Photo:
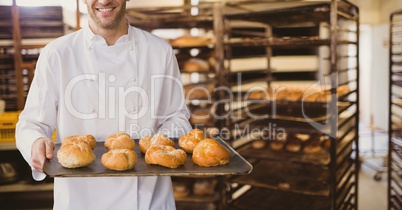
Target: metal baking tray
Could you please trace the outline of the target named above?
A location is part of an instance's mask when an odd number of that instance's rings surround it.
[[[43,170],[49,177],[83,177],[106,176],[156,176],[154,175],[163,176],[201,176],[234,175],[244,175],[249,174],[252,170],[252,165],[241,156],[222,139],[216,138],[217,141],[228,149],[231,155],[229,163],[225,165],[210,167],[202,167],[193,163],[191,154],[187,154],[187,159],[183,165],[175,169],[168,168],[156,165],[150,165],[145,162],[144,155],[140,151],[138,141],[140,140],[135,140],[136,146],[134,150],[138,157],[137,165],[133,169],[125,171],[115,171],[105,168],[101,163],[101,155],[108,151],[104,146],[104,142],[98,142],[94,151],[96,158],[89,166],[73,169],[65,168],[59,163],[56,155],[61,145],[60,144],[56,144],[54,152],[54,158],[50,160],[45,161]],[[177,139],[174,139],[176,148],[178,148]]]

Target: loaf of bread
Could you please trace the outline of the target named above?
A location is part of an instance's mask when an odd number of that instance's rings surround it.
[[[175,148],[171,146],[159,145],[155,145],[150,147],[147,151],[145,155],[145,161],[147,164],[151,164],[158,165],[170,168],[176,168],[184,164],[185,161],[187,156],[186,152],[181,149],[175,149]]]
[[[96,157],[91,148],[87,143],[78,141],[70,141],[72,142],[62,144],[60,148],[57,152],[57,157],[59,162],[63,167],[68,168],[77,168],[86,166],[90,164],[94,161]]]
[[[119,149],[125,149],[134,150],[135,146],[135,142],[133,138],[128,134],[123,132],[119,132],[121,133],[116,133],[109,136],[105,139],[104,145],[108,150]]]
[[[166,134],[158,133],[156,133],[158,134],[145,136],[140,139],[139,142],[140,149],[142,153],[146,153],[147,150],[152,146],[162,145],[169,146],[174,146],[174,142],[170,139],[168,137]]]
[[[221,165],[228,164],[230,160],[230,153],[227,148],[226,148],[218,143],[217,141],[213,139],[208,138],[199,142],[195,147],[193,151],[192,158],[193,162],[198,165],[200,166],[207,167]]]
[[[122,171],[129,170],[134,168],[137,162],[138,158],[135,152],[129,149],[112,149],[102,155],[101,160],[102,165],[106,168],[111,170]]]

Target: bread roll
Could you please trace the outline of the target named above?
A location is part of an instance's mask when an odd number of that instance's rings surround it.
[[[207,167],[221,165],[228,164],[230,159],[230,154],[228,150],[223,146],[219,144],[216,140],[207,138],[199,142],[193,150],[192,159],[194,163],[200,166]]]
[[[271,143],[270,141],[269,147],[270,145],[270,149],[277,151],[282,150],[285,144],[284,141],[272,141]]]
[[[204,138],[204,132],[200,129],[193,129],[188,133],[193,136],[197,139],[199,140],[203,140]]]
[[[65,137],[62,142],[62,146],[73,142],[74,143],[78,142],[82,142],[86,144],[93,150],[96,146],[96,141],[93,135],[89,134],[85,134],[87,135],[73,135]]]
[[[210,82],[212,83],[202,84],[188,84],[183,86],[184,93],[187,100],[193,100],[197,99],[200,100],[205,99],[209,99],[213,98],[215,91],[214,93],[215,87],[215,83]]]
[[[76,141],[76,142],[72,141],[71,142],[62,144],[60,148],[57,152],[57,157],[59,162],[63,167],[70,168],[77,168],[86,166],[90,164],[94,161],[96,157],[91,148],[87,143],[83,142]]]
[[[104,145],[108,150],[119,149],[125,149],[134,150],[135,146],[135,142],[134,140],[129,134],[121,132],[121,133],[112,134],[106,138]]]
[[[185,62],[183,67],[185,72],[205,72],[209,71],[209,64],[207,61],[200,59],[196,58],[192,58]]]
[[[251,144],[252,148],[257,149],[261,149],[265,147],[266,145],[266,140],[258,139],[260,140],[254,140]]]
[[[209,123],[213,124],[212,123],[216,122],[217,119],[211,114],[211,112],[210,108],[206,107],[207,108],[199,108],[195,109],[192,112],[189,120],[191,124],[196,125],[204,125]]]
[[[304,146],[303,151],[306,153],[316,153],[322,151],[321,142],[321,137],[317,135],[311,135],[309,139],[304,142]]]
[[[112,170],[121,171],[129,170],[134,168],[137,162],[138,158],[135,152],[129,149],[112,149],[114,150],[110,150],[102,155],[101,160],[102,165],[108,169]]]
[[[193,189],[193,193],[196,195],[210,195],[214,193],[215,191],[215,187],[217,183],[217,180],[215,179],[198,179],[194,182]]]
[[[296,137],[292,135],[290,136],[288,136],[287,139],[286,145],[285,147],[286,151],[293,152],[298,152],[300,151],[302,147],[302,143],[301,139],[299,139]]]
[[[185,134],[179,138],[178,143],[179,147],[185,151],[187,153],[192,153],[193,151],[193,150],[200,140],[194,137],[194,135],[192,135],[188,133],[189,134]]]
[[[174,181],[172,182],[174,197],[177,198],[181,198],[186,197],[190,194],[190,190],[188,184],[183,182]]]
[[[148,164],[153,164],[162,166],[170,168],[176,168],[184,164],[185,161],[187,156],[186,152],[181,149],[175,149],[175,148],[171,146],[159,145],[155,145],[150,147],[147,151],[145,155],[145,162]]]
[[[166,134],[158,133],[154,135],[151,135],[140,138],[139,144],[141,152],[146,153],[147,150],[152,146],[162,145],[169,146],[174,146],[174,142],[170,139],[168,138]]]
[[[212,43],[212,40],[206,37],[194,36],[189,36],[185,35],[187,36],[182,36],[175,39],[170,42],[170,44],[174,47],[183,47],[200,46],[205,46]]]

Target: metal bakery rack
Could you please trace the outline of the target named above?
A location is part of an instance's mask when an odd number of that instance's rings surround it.
[[[230,94],[221,93],[221,100],[226,102],[222,109],[232,117],[226,117],[223,128],[230,131],[227,139],[240,154],[254,164],[254,168],[250,175],[228,177],[227,209],[305,209],[357,209],[358,169],[358,158],[359,68],[358,60],[359,30],[359,12],[357,7],[349,1],[226,1],[222,20],[224,24],[223,40],[224,52],[224,64],[219,83],[231,89]],[[324,98],[310,99],[315,92],[320,92]],[[266,144],[260,147],[254,147],[256,141],[262,141]]]

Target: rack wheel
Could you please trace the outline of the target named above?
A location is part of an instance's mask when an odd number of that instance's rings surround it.
[[[379,172],[378,172],[373,176],[375,177],[373,177],[375,181],[381,181],[382,179],[381,173]]]

